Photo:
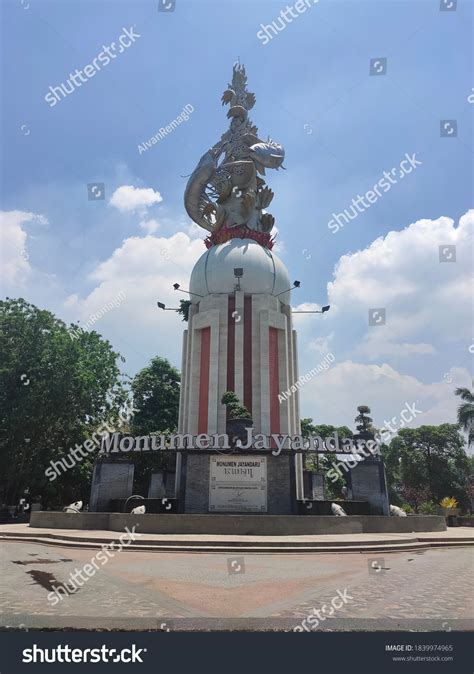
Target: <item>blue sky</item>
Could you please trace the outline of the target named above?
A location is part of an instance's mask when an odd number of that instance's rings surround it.
[[[191,267],[204,250],[201,233],[188,220],[182,202],[186,180],[200,157],[228,127],[225,110],[219,103],[237,57],[246,66],[250,89],[258,98],[251,115],[262,137],[270,136],[286,148],[285,171],[270,171],[267,182],[276,194],[271,208],[278,228],[279,254],[302,287],[293,294],[293,306],[332,303],[328,315],[299,317],[300,373],[312,368],[331,350],[336,358],[333,367],[301,390],[302,413],[321,422],[351,423],[356,403],[370,404],[376,422],[398,415],[404,404],[418,401],[421,412],[414,424],[454,421],[454,386],[469,385],[474,335],[470,314],[468,275],[471,268],[472,204],[474,80],[471,60],[472,2],[458,0],[455,11],[440,11],[440,0],[365,1],[320,0],[294,19],[266,45],[256,36],[262,25],[271,24],[285,7],[284,2],[177,0],[174,11],[158,11],[158,2],[13,0],[3,3],[3,88],[4,93],[2,203],[5,264],[3,295],[21,296],[69,321],[85,321],[120,292],[127,298],[93,325],[127,358],[125,369],[132,375],[157,353],[180,365],[182,323],[173,313],[159,314],[154,301],[160,297],[171,306],[177,301],[170,284],[177,279],[185,288]],[[70,72],[84,68],[125,29],[140,35],[130,46],[53,108],[43,99],[50,88],[67,81]],[[337,233],[327,228],[333,214],[342,212],[403,160],[407,153],[422,162]],[[162,201],[114,206],[110,197],[123,186],[158,191]],[[187,103],[195,108],[188,120],[144,153],[137,148],[178,115]],[[373,307],[386,307],[387,325],[368,327],[368,310]],[[105,183],[105,200],[88,201],[87,183]],[[439,261],[439,245],[456,245],[456,262]],[[457,136],[440,137],[440,120],[456,120]],[[371,59],[386,59],[386,74],[369,75]]]

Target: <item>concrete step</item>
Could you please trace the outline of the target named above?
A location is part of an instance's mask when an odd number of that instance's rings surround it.
[[[222,540],[218,540],[214,536],[208,540],[203,534],[199,540],[179,539],[151,539],[143,540],[133,545],[148,546],[158,546],[167,545],[181,547],[199,547],[203,545],[212,545],[212,547],[251,547],[264,545],[266,547],[285,547],[304,548],[309,546],[321,548],[328,547],[342,547],[366,544],[390,545],[398,542],[393,539],[378,539],[372,542],[368,540],[359,542],[350,540],[330,541],[301,540],[296,541],[291,537],[287,540],[271,540],[272,537],[263,536],[258,540],[250,540],[243,537],[229,540],[229,536]],[[83,542],[86,537],[77,535],[45,533],[15,532],[2,532],[0,536],[12,537],[17,536],[37,539],[38,538],[54,540]],[[107,544],[117,539],[95,536],[89,539],[91,543]],[[407,536],[400,539],[400,543],[417,543],[419,539],[415,536]],[[116,532],[118,537],[122,532]]]
[[[445,541],[433,539],[429,541],[417,540],[406,542],[362,542],[358,544],[329,544],[321,545],[317,543],[308,542],[304,545],[295,546],[290,543],[279,546],[269,546],[264,543],[256,542],[250,545],[240,545],[236,546],[231,543],[216,545],[210,541],[206,544],[195,542],[191,545],[184,541],[171,543],[167,541],[157,542],[155,541],[145,545],[139,544],[132,544],[123,548],[123,551],[203,553],[274,553],[295,553],[299,554],[310,553],[374,553],[407,552],[433,548],[458,547],[463,547],[474,544],[474,540],[468,539],[460,541],[456,539]],[[104,543],[97,540],[82,541],[71,537],[65,538],[28,535],[26,538],[31,542],[48,546],[66,547],[95,550],[101,548]],[[1,535],[0,540],[25,541],[25,535]],[[106,543],[113,542],[108,539]]]

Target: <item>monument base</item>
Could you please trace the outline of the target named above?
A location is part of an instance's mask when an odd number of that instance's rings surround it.
[[[173,534],[196,534],[255,536],[287,536],[368,533],[402,533],[438,531],[447,531],[445,518],[441,516],[411,516],[405,517],[363,516],[364,515],[346,517],[324,516],[223,515],[153,514],[136,515],[117,513],[71,513],[48,511],[31,513],[30,527],[85,530],[124,531],[126,526],[130,528],[135,525],[140,533]]]

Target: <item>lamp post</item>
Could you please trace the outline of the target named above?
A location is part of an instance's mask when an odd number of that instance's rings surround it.
[[[204,297],[202,295],[195,293],[192,292],[188,290],[183,290],[180,288],[180,284],[174,282],[173,287],[175,291],[180,290],[178,291],[182,292],[186,294],[193,295],[200,297]]]
[[[237,282],[235,286],[235,290],[237,291],[241,291],[240,281],[243,276],[243,268],[234,268],[234,278],[235,276]]]
[[[322,314],[330,310],[330,305],[324,305],[321,310],[310,310],[294,311],[291,313],[296,314],[296,313],[300,314],[304,314],[302,313],[309,314],[320,313]]]
[[[179,311],[179,309],[177,308],[169,308],[163,303],[159,301],[157,301],[157,307],[163,310],[174,311]]]
[[[282,294],[286,293],[290,291],[294,288],[299,288],[301,284],[301,282],[297,280],[295,280],[290,288],[286,289],[274,296],[277,297]]]

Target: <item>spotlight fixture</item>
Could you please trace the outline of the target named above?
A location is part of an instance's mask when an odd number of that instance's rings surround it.
[[[294,288],[299,288],[301,284],[301,282],[297,280],[295,280],[290,288],[286,289],[283,291],[274,296],[277,297],[280,295],[290,291]]]
[[[317,310],[309,311],[308,310],[304,311],[294,311],[291,313],[296,314],[303,314],[301,313],[309,314],[320,313],[322,314],[330,310],[330,305],[324,305],[321,310]]]
[[[243,276],[244,272],[243,268],[234,268],[233,270],[235,279],[236,279],[235,290],[240,292],[241,288],[240,281]]]
[[[177,308],[167,308],[165,304],[159,301],[157,301],[157,305],[160,309],[164,310],[179,311],[179,309]]]
[[[195,293],[192,292],[188,290],[181,290],[180,285],[181,284],[175,283],[174,282],[173,287],[175,291],[178,290],[186,294],[194,295],[199,297],[203,297],[202,295]]]

